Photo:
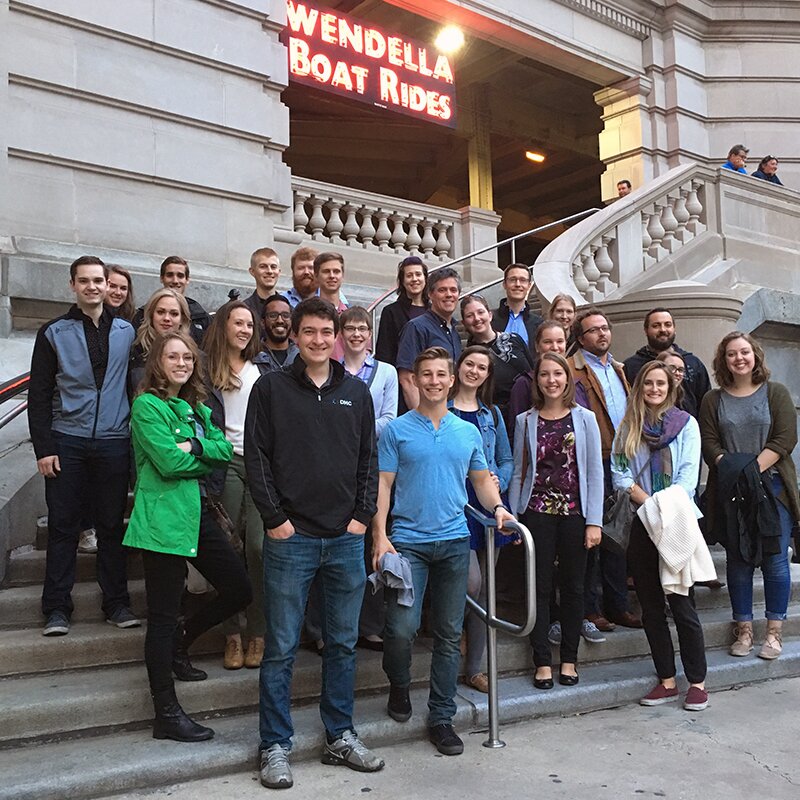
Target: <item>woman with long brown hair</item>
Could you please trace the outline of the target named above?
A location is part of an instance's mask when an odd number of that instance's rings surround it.
[[[129,271],[116,264],[108,264],[107,290],[105,304],[112,308],[114,315],[126,320],[132,322],[136,313],[136,308],[134,298],[132,279]]]
[[[210,409],[202,402],[206,397],[198,349],[186,333],[168,332],[154,339],[147,358],[140,394],[134,400],[131,413],[131,433],[137,472],[133,509],[124,540],[125,546],[140,549],[143,559],[148,618],[145,646],[145,660],[155,712],[153,738],[195,741],[213,738],[214,731],[189,719],[177,701],[172,675],[184,681],[204,680],[208,674],[190,664],[187,648],[201,635],[247,605],[252,599],[250,584],[243,565],[209,509],[205,480],[212,470],[228,464],[233,448],[212,421]],[[181,624],[178,620],[188,560],[216,588],[216,595]]]
[[[259,330],[251,310],[244,302],[230,301],[218,309],[207,332],[203,343],[206,359],[208,397],[207,403],[212,413],[211,418],[233,446],[233,454],[226,470],[211,475],[211,494],[220,495],[222,504],[235,525],[234,534],[243,542],[243,555],[253,589],[253,599],[245,611],[248,644],[244,650],[238,615],[226,621],[223,626],[226,639],[223,666],[227,669],[256,668],[260,666],[264,650],[263,571],[262,551],[264,531],[263,523],[250,494],[244,462],[244,424],[250,391],[259,377],[271,369],[269,359],[259,352]]]
[[[770,660],[780,656],[782,649],[782,626],[787,614],[791,585],[788,550],[792,526],[800,519],[800,501],[792,453],[797,443],[797,416],[794,402],[786,387],[771,380],[763,349],[756,339],[743,332],[735,331],[724,336],[717,348],[713,363],[714,376],[720,388],[707,393],[701,404],[700,416],[703,456],[709,467],[706,510],[707,528],[727,550],[727,579],[733,614],[735,640],[729,649],[732,656],[745,656],[753,649],[753,578],[755,567],[760,566],[763,575],[767,632],[759,657]],[[730,491],[727,485],[740,474],[751,477],[774,503],[770,522],[766,523],[764,517],[747,513],[747,509],[737,505],[736,491]]]
[[[672,373],[662,361],[650,361],[640,370],[632,387],[625,414],[614,439],[611,462],[614,489],[627,491],[633,505],[640,506],[674,487],[682,489],[679,500],[692,518],[680,528],[681,543],[694,534],[697,547],[706,549],[696,521],[701,515],[693,501],[699,471],[700,439],[698,424],[690,414],[676,407],[677,385]],[[628,564],[642,609],[642,620],[660,683],[639,701],[644,706],[658,705],[678,698],[674,651],[665,609],[660,551],[651,539],[639,514],[634,514],[627,553]],[[666,596],[678,634],[681,660],[690,686],[683,705],[687,710],[698,711],[707,707],[708,698],[704,685],[707,670],[702,627],[687,586],[680,589],[671,587]],[[660,542],[666,542],[674,532],[665,518]],[[711,572],[696,577],[716,577],[708,555]],[[670,498],[671,509],[681,511],[678,503]]]
[[[551,591],[556,574],[555,563],[557,558],[561,608],[560,683],[571,687],[579,681],[576,665],[583,613],[584,576],[587,550],[600,544],[603,509],[603,472],[600,435],[595,415],[575,402],[575,384],[564,356],[551,351],[541,355],[535,366],[532,388],[532,409],[518,415],[515,425],[514,470],[509,492],[511,510],[531,529],[536,546],[536,623],[530,637],[535,667],[534,687],[545,691],[554,687],[548,637]]]

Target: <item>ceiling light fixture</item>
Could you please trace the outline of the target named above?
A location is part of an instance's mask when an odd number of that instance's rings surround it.
[[[465,40],[464,35],[460,28],[454,25],[447,25],[441,29],[435,40],[436,47],[442,52],[446,54],[452,54],[458,51],[464,46]]]
[[[529,160],[536,163],[541,163],[545,161],[545,155],[534,151],[527,150],[525,153],[525,157]]]

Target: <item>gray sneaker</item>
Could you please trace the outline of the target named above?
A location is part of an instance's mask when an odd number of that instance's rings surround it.
[[[70,627],[70,620],[62,611],[54,611],[49,614],[41,635],[48,636],[58,636],[68,634]]]
[[[141,627],[141,622],[126,606],[121,606],[109,615],[106,620],[106,622],[122,629],[137,627]]]
[[[594,623],[584,618],[581,625],[581,635],[588,643],[601,643],[606,641],[606,638],[602,632],[598,629]]]
[[[331,743],[326,743],[321,759],[322,763],[332,765],[343,765],[360,772],[375,772],[384,768],[385,762],[368,750],[353,731],[345,731],[340,738]]]
[[[259,772],[261,784],[266,788],[279,789],[291,788],[293,784],[293,779],[288,759],[289,751],[280,744],[276,742],[266,750],[261,751]]]
[[[547,638],[550,644],[555,645],[560,645],[562,641],[562,633],[560,621],[556,621],[551,624],[548,631]]]

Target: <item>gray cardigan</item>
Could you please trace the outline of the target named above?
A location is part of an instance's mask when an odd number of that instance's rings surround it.
[[[603,526],[604,480],[600,433],[594,413],[577,405],[570,410],[575,434],[581,511],[587,525]],[[529,503],[536,474],[537,428],[539,413],[535,408],[518,415],[515,426],[514,461],[514,470],[509,492],[509,499],[512,512],[518,515],[525,512]],[[523,483],[522,467],[524,447],[528,453],[527,473]],[[524,441],[527,431],[527,442]]]

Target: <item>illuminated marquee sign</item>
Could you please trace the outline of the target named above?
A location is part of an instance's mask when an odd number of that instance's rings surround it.
[[[455,99],[453,66],[448,57],[417,41],[387,32],[372,25],[332,11],[319,8],[310,3],[287,0],[288,24],[281,37],[289,52],[289,71],[291,80],[374,105],[455,128]]]

